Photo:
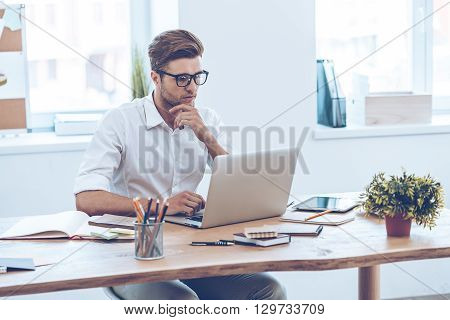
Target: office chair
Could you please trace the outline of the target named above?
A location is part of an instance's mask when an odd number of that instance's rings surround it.
[[[104,287],[103,290],[104,292],[110,300],[122,300],[112,289],[111,287]]]

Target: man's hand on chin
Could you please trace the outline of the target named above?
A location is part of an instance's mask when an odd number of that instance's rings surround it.
[[[166,201],[170,204],[169,205],[167,213],[169,215],[177,213],[182,212],[186,213],[188,215],[192,215],[205,207],[205,201],[201,195],[188,191],[180,192]]]
[[[212,138],[212,134],[203,121],[197,109],[191,105],[185,104],[181,104],[176,106],[169,110],[170,113],[175,116],[173,128],[180,128],[186,125],[192,129],[199,140],[206,144],[207,140]]]

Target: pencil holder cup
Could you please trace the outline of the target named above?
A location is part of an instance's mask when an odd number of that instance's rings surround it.
[[[151,260],[160,259],[164,257],[163,246],[163,236],[164,222],[151,222],[147,223],[134,223],[135,231],[135,258],[139,260]]]

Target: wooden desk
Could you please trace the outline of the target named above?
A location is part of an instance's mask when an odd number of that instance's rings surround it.
[[[65,241],[0,241],[0,257],[34,257],[37,264],[53,264],[41,266],[31,272],[11,272],[0,276],[0,296],[39,293],[63,290],[99,287],[154,281],[269,271],[313,271],[352,268],[359,268],[359,299],[379,299],[379,265],[393,262],[450,257],[450,212],[446,209],[442,214],[437,227],[431,231],[413,225],[411,238],[387,238],[384,223],[376,218],[358,215],[355,221],[339,227],[325,227],[319,238],[293,237],[291,244],[266,248],[242,246],[220,247],[193,247],[189,245],[192,241],[231,239],[233,233],[242,231],[244,227],[275,223],[279,223],[277,218],[258,221],[203,230],[197,230],[180,226],[166,224],[164,238],[165,259],[153,261],[138,261],[134,259],[134,242]],[[4,229],[13,222],[13,219],[0,219],[0,229]]]

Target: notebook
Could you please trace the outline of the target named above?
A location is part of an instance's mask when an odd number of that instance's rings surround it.
[[[278,225],[274,226],[276,229],[278,233],[287,234],[295,236],[317,236],[321,233],[323,229],[323,225],[303,224],[285,224],[281,225]]]
[[[265,225],[260,227],[244,228],[244,235],[248,238],[254,239],[263,238],[276,238],[280,234],[286,234],[298,236],[318,236],[321,232],[323,228],[323,225],[307,224],[282,224],[278,225]]]
[[[79,211],[66,211],[60,213],[54,214],[24,217],[10,228],[0,235],[0,239],[52,239],[56,238],[87,239],[98,239],[100,238],[91,234],[92,233],[103,233],[109,231],[108,229],[89,225],[88,222],[98,217],[89,217],[86,213]],[[120,234],[117,239],[134,239],[134,235]]]
[[[236,244],[241,244],[257,246],[266,247],[272,246],[276,245],[289,243],[291,240],[290,235],[280,234],[277,237],[273,238],[269,238],[251,239],[246,237],[244,233],[237,233],[233,235]]]
[[[278,233],[274,227],[269,225],[264,225],[266,226],[258,227],[253,227],[245,228],[244,231],[244,235],[248,238],[252,239],[265,238],[276,238],[278,235]]]
[[[306,224],[324,225],[335,226],[341,225],[349,222],[354,220],[356,215],[355,209],[347,213],[331,213],[305,221],[309,217],[315,214],[311,212],[291,211],[287,211],[284,215],[280,217],[280,220],[284,222],[290,222]]]

